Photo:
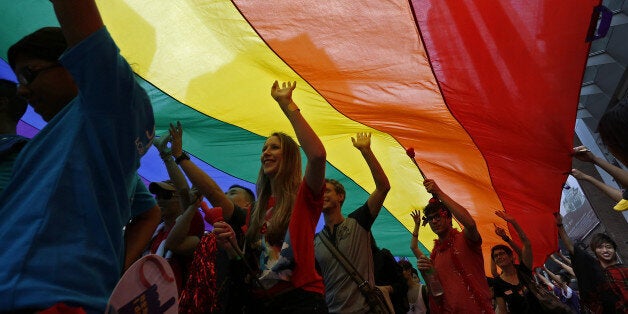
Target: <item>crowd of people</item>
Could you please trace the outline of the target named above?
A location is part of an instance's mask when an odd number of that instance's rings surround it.
[[[485,274],[482,239],[471,213],[437,185],[436,180],[425,178],[423,184],[432,197],[423,209],[411,212],[414,227],[409,245],[417,260],[396,259],[390,250],[378,247],[371,229],[391,188],[385,173],[372,150],[370,133],[358,133],[350,139],[369,169],[376,187],[362,205],[345,216],[341,210],[347,194],[339,180],[325,177],[326,148],[302,115],[292,96],[297,82],[273,83],[269,92],[296,134],[296,140],[282,131],[271,134],[262,146],[255,192],[237,184],[225,191],[183,151],[184,125],[173,121],[166,136],[155,137],[153,112],[148,96],[135,80],[134,74],[107,31],[94,0],[52,0],[61,27],[45,27],[12,45],[6,55],[19,83],[0,80],[0,213],[4,219],[0,231],[0,259],[5,263],[0,273],[0,313],[102,313],[120,276],[142,255],[155,254],[167,259],[175,275],[181,313],[628,313],[628,271],[618,258],[616,242],[604,233],[592,236],[589,253],[567,236],[559,213],[554,217],[563,249],[550,256],[547,265],[533,265],[533,247],[519,223],[504,210],[494,213],[518,234],[515,242],[505,229],[495,226],[495,233],[505,242],[491,248],[491,274]],[[622,163],[628,166],[628,105],[624,101],[606,113],[600,122],[599,133],[608,150]],[[140,159],[152,144],[158,149],[169,177],[146,187],[137,174]],[[26,110],[27,101],[48,124],[31,140],[16,134],[16,125]],[[624,186],[628,186],[628,172],[594,155],[585,147],[576,147],[574,157],[600,166]],[[579,180],[588,181],[617,202],[615,210],[626,210],[628,194],[604,184],[574,168],[571,173]],[[418,247],[420,228],[428,225],[437,238],[429,255]],[[321,213],[325,222],[322,232],[315,232]]]

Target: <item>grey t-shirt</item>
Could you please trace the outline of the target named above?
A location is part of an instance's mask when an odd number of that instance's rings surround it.
[[[364,278],[372,285],[374,284],[374,270],[371,244],[370,229],[374,221],[366,203],[353,212],[342,222],[334,227],[331,231],[326,227],[322,230],[337,248],[353,265],[360,274]],[[326,293],[326,302],[328,306],[329,313],[364,313],[368,311],[369,307],[367,302],[359,290],[357,285],[344,268],[325,246],[317,235],[315,239],[315,255],[324,281]]]

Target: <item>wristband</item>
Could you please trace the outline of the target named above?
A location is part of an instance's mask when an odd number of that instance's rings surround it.
[[[557,227],[563,227],[563,226],[562,222],[561,224],[556,224]]]
[[[293,101],[291,101],[288,106],[287,108],[289,112],[300,111],[300,110],[297,106]]]
[[[183,160],[190,160],[190,158],[188,154],[184,152],[181,152],[183,153],[179,156],[175,158],[175,162],[178,166]]]

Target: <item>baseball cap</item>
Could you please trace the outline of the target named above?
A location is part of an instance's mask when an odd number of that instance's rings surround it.
[[[165,181],[155,182],[151,182],[149,185],[149,191],[153,194],[158,194],[159,192],[166,191],[176,192],[176,188],[174,184],[171,180],[167,180]]]

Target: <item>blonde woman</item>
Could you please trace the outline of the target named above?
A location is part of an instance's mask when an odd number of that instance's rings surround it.
[[[305,175],[301,176],[301,157],[298,145],[291,137],[283,133],[274,133],[266,140],[261,153],[261,164],[257,181],[257,189],[258,201],[254,207],[246,237],[247,247],[247,255],[255,257],[258,262],[259,274],[254,289],[255,311],[278,313],[327,313],[324,296],[324,287],[322,279],[315,270],[314,243],[315,228],[321,213],[325,173],[326,152],[320,140],[303,117],[292,99],[292,94],[297,82],[280,84],[275,81],[270,92],[290,122],[307,159],[305,170]]]

